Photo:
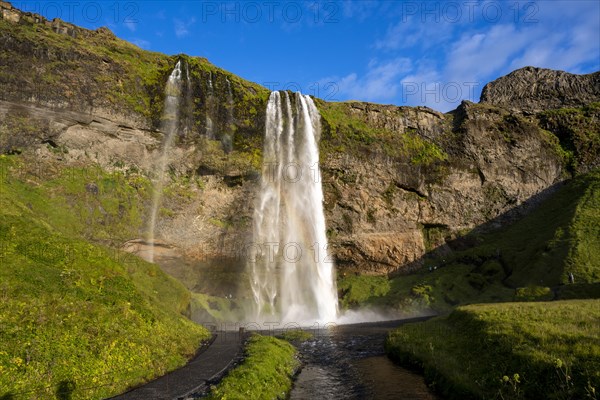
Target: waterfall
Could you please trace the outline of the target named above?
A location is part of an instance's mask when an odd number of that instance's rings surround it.
[[[233,104],[233,96],[232,92],[231,83],[229,79],[227,77],[226,80],[228,91],[227,102],[230,107],[229,108],[230,112],[232,111],[231,108],[231,107]],[[232,113],[231,116],[232,118]]]
[[[185,105],[181,108],[185,111],[184,114],[185,119],[182,125],[183,131],[183,136],[187,137],[194,126],[194,107],[193,90],[192,81],[190,78],[189,68],[189,64],[185,63],[185,77],[186,83],[185,98]]]
[[[182,70],[181,72],[181,61],[178,61],[174,69],[170,75],[166,84],[165,91],[166,95],[161,126],[161,130],[164,134],[164,141],[162,145],[162,152],[155,170],[157,177],[154,186],[151,213],[148,228],[148,241],[150,245],[149,261],[154,262],[154,245],[157,214],[161,204],[162,194],[166,169],[169,159],[168,154],[173,142],[178,125],[178,118],[180,102]]]
[[[227,102],[226,106],[227,116],[226,127],[225,131],[221,137],[222,146],[224,151],[228,154],[232,149],[232,138],[234,126],[233,117],[233,111],[234,103],[232,89],[230,80],[227,78],[225,78],[227,85]]]
[[[214,126],[212,118],[213,118],[214,112],[215,101],[214,100],[214,92],[212,80],[212,72],[209,72],[208,83],[208,93],[206,103],[206,135],[208,139],[215,139],[214,130]]]
[[[338,303],[333,264],[327,252],[326,228],[323,207],[323,193],[320,181],[318,143],[320,136],[320,115],[311,97],[297,93],[292,100],[287,92],[271,92],[267,107],[261,187],[253,217],[253,242],[250,248],[248,267],[255,304],[254,322],[277,320],[301,324],[336,321],[338,311]]]

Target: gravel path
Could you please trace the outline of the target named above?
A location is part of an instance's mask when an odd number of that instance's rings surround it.
[[[172,372],[146,384],[123,394],[110,398],[112,400],[170,400],[195,398],[207,392],[211,383],[221,378],[236,362],[241,356],[245,337],[237,332],[218,331],[214,334],[212,342],[200,349],[197,355],[186,365]]]

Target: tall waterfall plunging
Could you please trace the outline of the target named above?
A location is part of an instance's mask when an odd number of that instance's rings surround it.
[[[166,84],[165,91],[166,95],[161,127],[161,131],[165,134],[160,158],[156,170],[157,179],[154,186],[151,212],[148,227],[148,241],[151,245],[149,255],[149,261],[153,262],[154,258],[154,244],[157,214],[161,203],[165,172],[169,160],[168,155],[173,142],[178,125],[178,118],[180,102],[182,69],[181,68],[181,61],[178,61],[174,69],[170,75]]]
[[[311,98],[298,93],[292,98],[285,92],[272,92],[267,105],[261,188],[254,211],[252,252],[248,264],[255,305],[255,322],[277,319],[281,321],[302,324],[318,322],[334,322],[338,313],[338,303],[333,264],[327,252],[326,228],[323,207],[323,193],[320,181],[318,143],[320,136],[320,115]]]

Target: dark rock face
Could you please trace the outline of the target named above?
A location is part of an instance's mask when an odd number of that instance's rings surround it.
[[[578,75],[561,71],[530,67],[524,67],[487,84],[483,89],[480,102],[490,104],[516,111],[540,112],[544,110],[568,107],[580,107],[600,99],[600,72],[584,75]]]

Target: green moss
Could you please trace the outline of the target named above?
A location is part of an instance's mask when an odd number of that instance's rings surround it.
[[[503,286],[500,277],[491,277],[479,272],[475,272],[472,266],[463,264],[452,264],[442,267],[428,259],[428,267],[414,274],[392,278],[390,282],[391,289],[387,296],[372,302],[376,305],[399,308],[410,310],[415,309],[428,308],[442,313],[450,311],[458,304],[467,304],[477,301],[492,302],[512,300],[514,296],[514,289]]]
[[[436,144],[426,140],[417,134],[415,130],[407,130],[402,138],[402,145],[405,151],[410,158],[410,163],[414,165],[422,165],[427,166],[437,162],[448,160],[448,155]]]
[[[550,146],[560,159],[562,163],[567,170],[572,172],[577,169],[577,161],[573,150],[564,148],[561,144],[559,138],[549,131],[542,129],[542,137],[545,142]]]
[[[295,356],[296,352],[295,348],[287,342],[276,338],[258,335],[252,335],[246,347],[246,357],[243,363],[234,369],[216,386],[211,388],[208,399],[285,399],[292,387],[292,376],[299,363]]]
[[[515,301],[542,301],[553,300],[554,294],[551,289],[551,288],[532,285],[522,288],[516,288]]]
[[[347,308],[355,307],[366,304],[367,301],[375,297],[385,296],[390,291],[390,284],[387,277],[378,276],[356,275],[342,276],[338,281],[338,290],[340,294],[340,303],[342,307]]]
[[[471,232],[449,244],[460,249],[445,255],[431,255],[425,258],[423,268],[411,274],[392,277],[390,281],[390,289],[385,296],[363,298],[361,303],[399,308],[412,308],[416,306],[427,306],[441,312],[447,312],[457,305],[478,302],[493,302],[519,300],[545,300],[554,298],[555,291],[560,299],[563,292],[565,298],[577,298],[578,289],[582,298],[588,298],[595,293],[587,284],[600,283],[600,245],[598,241],[600,237],[600,172],[593,172],[576,178],[561,188],[531,213],[511,225],[485,234]],[[434,226],[434,230],[425,234],[427,249],[433,249],[432,237],[444,236]],[[413,291],[414,287],[430,287],[426,298]],[[574,273],[575,283],[583,286],[569,286],[568,273]]]
[[[569,227],[569,235],[572,243],[565,264],[565,270],[562,275],[562,283],[568,283],[568,272],[572,272],[575,278],[575,282],[585,283],[600,282],[600,171],[588,175],[588,185],[578,202],[574,217]]]
[[[395,183],[391,182],[382,194],[382,196],[386,204],[389,208],[392,208],[393,206],[394,197],[397,191],[397,187]]]
[[[586,172],[597,165],[597,155],[600,151],[600,127],[598,123],[600,116],[600,108],[599,103],[592,103],[584,107],[578,108],[566,108],[546,111],[537,115],[539,125],[544,129],[550,132],[554,138],[549,138],[557,152],[563,159],[570,171],[576,173]]]
[[[423,225],[423,237],[425,248],[427,252],[434,250],[439,246],[445,243],[445,238],[450,232],[448,228],[444,225]]]
[[[143,215],[144,205],[148,200],[150,192],[150,181],[140,175],[116,171],[111,173],[92,165],[66,167],[60,164],[43,163],[27,157],[1,159],[0,161],[7,172],[6,186],[10,188],[13,200],[21,207],[26,207],[47,221],[60,232],[69,235],[75,233],[95,242],[118,246],[133,237],[138,237],[143,227]]]
[[[292,343],[298,343],[307,341],[313,338],[314,336],[313,334],[307,331],[299,329],[290,329],[292,330],[287,330],[283,333],[277,336],[277,337]]]
[[[400,134],[384,129],[374,127],[351,110],[352,102],[331,103],[316,101],[323,120],[323,139],[320,145],[322,158],[329,154],[342,152],[363,158],[370,157],[375,154],[419,166],[429,166],[438,164],[448,159],[447,155],[439,145],[423,137],[414,129],[408,129]]]
[[[589,398],[589,394],[600,387],[600,330],[597,325],[600,314],[600,300],[576,300],[545,303],[514,303],[466,306],[460,307],[448,316],[421,323],[408,324],[392,332],[386,342],[386,352],[396,361],[423,371],[429,384],[448,399],[500,398],[509,399],[546,399]]]
[[[43,136],[45,130],[48,130],[48,122],[40,121],[30,117],[25,113],[17,112],[8,113],[0,122],[0,154],[20,153],[34,142],[38,136]],[[57,151],[60,149],[52,149]]]
[[[95,168],[59,168],[52,164],[40,166],[19,157],[0,156],[0,298],[1,341],[4,345],[0,353],[0,396],[12,395],[16,398],[54,398],[69,381],[73,399],[104,398],[146,381],[184,364],[208,335],[205,329],[182,316],[189,313],[191,294],[180,283],[164,274],[157,266],[99,243],[120,245],[131,233],[131,225],[139,224],[140,215],[137,211],[138,191],[135,187],[136,180],[119,173],[112,174]]]
[[[207,294],[194,292],[192,293],[191,312],[194,319],[195,320],[203,322],[226,321],[236,321],[240,320],[244,317],[241,313],[243,309],[236,301],[221,297],[213,296]]]
[[[433,294],[433,290],[432,286],[423,284],[419,284],[412,287],[410,291],[411,296],[415,298],[421,302],[425,306],[429,306],[435,299],[432,294]]]

